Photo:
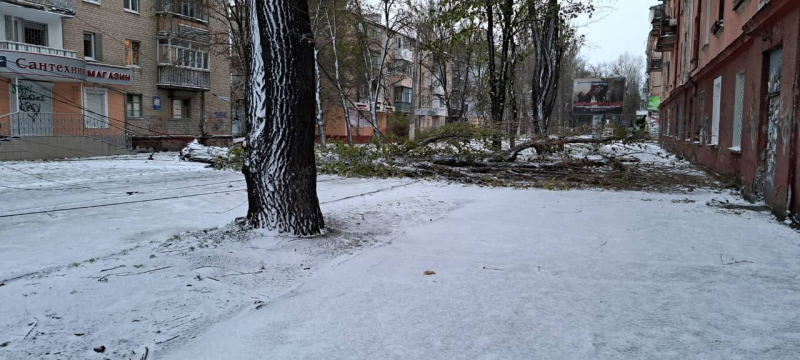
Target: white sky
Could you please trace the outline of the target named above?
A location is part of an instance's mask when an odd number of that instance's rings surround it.
[[[587,43],[582,52],[590,64],[613,61],[621,54],[628,52],[635,56],[640,56],[644,57],[648,32],[650,27],[649,20],[649,7],[658,4],[659,0],[595,0],[598,8],[593,20],[582,19],[580,23],[585,24],[580,31],[586,36]]]

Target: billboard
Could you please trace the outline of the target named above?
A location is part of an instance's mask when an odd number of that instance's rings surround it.
[[[658,109],[660,105],[660,97],[658,96],[650,96],[648,99],[648,110],[651,111],[658,111]]]
[[[597,78],[595,79],[576,79],[574,83],[573,94],[573,114],[578,115],[622,114],[626,79],[624,78]]]

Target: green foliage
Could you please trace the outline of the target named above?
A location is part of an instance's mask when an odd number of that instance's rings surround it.
[[[245,153],[244,148],[240,145],[235,145],[230,148],[226,155],[220,155],[216,156],[213,160],[213,165],[214,169],[220,170],[231,169],[229,170],[241,171],[243,164]]]
[[[409,131],[410,121],[408,114],[399,112],[394,112],[388,117],[387,126],[387,136],[391,139],[398,140],[403,139],[407,139]]]
[[[317,149],[317,172],[323,174],[331,174],[346,177],[387,177],[400,175],[390,159],[401,152],[400,147],[394,144],[385,144],[377,143],[369,145],[356,145],[352,146],[339,142],[332,142],[324,149]]]
[[[407,152],[407,156],[411,158],[426,159],[435,156],[451,158],[455,161],[476,161],[487,157],[492,153],[486,149],[490,148],[492,136],[496,131],[488,127],[478,126],[465,123],[452,123],[435,129],[424,130],[420,133],[417,141],[409,142],[405,145]]]
[[[617,125],[613,127],[613,137],[615,138],[622,139],[626,138],[628,134],[628,130],[625,126]]]

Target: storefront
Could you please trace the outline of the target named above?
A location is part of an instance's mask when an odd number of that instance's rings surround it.
[[[67,136],[71,135],[116,136],[124,134],[126,129],[125,116],[125,87],[131,85],[131,72],[130,68],[84,61],[71,56],[67,53],[63,56],[21,51],[0,50],[0,136]]]

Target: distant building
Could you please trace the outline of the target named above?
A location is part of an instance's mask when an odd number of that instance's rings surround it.
[[[654,8],[653,25],[651,36],[655,37],[654,51],[664,54],[660,72],[651,67],[651,92],[661,91],[659,135],[665,146],[704,166],[737,179],[743,184],[746,197],[753,200],[762,198],[777,215],[794,215],[800,210],[800,178],[797,173],[800,166],[797,156],[798,145],[798,103],[800,99],[796,86],[800,81],[798,45],[800,41],[800,0],[665,0]],[[661,88],[656,87],[655,73],[661,74]],[[649,61],[657,59],[654,52]]]
[[[418,48],[411,29],[389,34],[389,29],[380,23],[380,16],[366,16],[364,23],[369,29],[365,32],[372,37],[373,65],[380,62],[381,46],[387,37],[391,37],[389,50],[382,70],[384,74],[377,106],[378,129],[383,133],[387,134],[389,117],[393,115],[403,115],[411,124],[418,123],[421,131],[440,127],[448,123],[450,118],[456,114],[449,114],[446,105],[445,90],[450,95],[451,103],[456,103],[455,99],[460,95],[458,90],[463,84],[463,71],[453,64],[448,64],[446,70],[446,90],[441,81],[438,70],[424,51],[420,51],[417,61],[417,84],[416,93],[412,93],[415,52]],[[352,103],[348,104],[350,120],[345,123],[341,100],[323,102],[326,137],[345,139],[347,135],[347,126],[350,126],[352,135],[356,141],[364,142],[373,138],[374,132],[370,119],[370,102],[366,85],[363,81],[358,87],[343,89]]]
[[[212,34],[226,31],[223,24],[208,17],[202,2],[191,0],[162,0],[143,2],[139,0],[0,0],[0,58],[0,137],[18,137],[0,144],[0,159],[4,158],[2,144],[7,151],[13,143],[17,158],[49,158],[124,152],[135,148],[176,150],[195,138],[217,144],[231,141],[230,66],[224,51],[213,51]],[[22,145],[25,141],[43,144],[38,149]]]

